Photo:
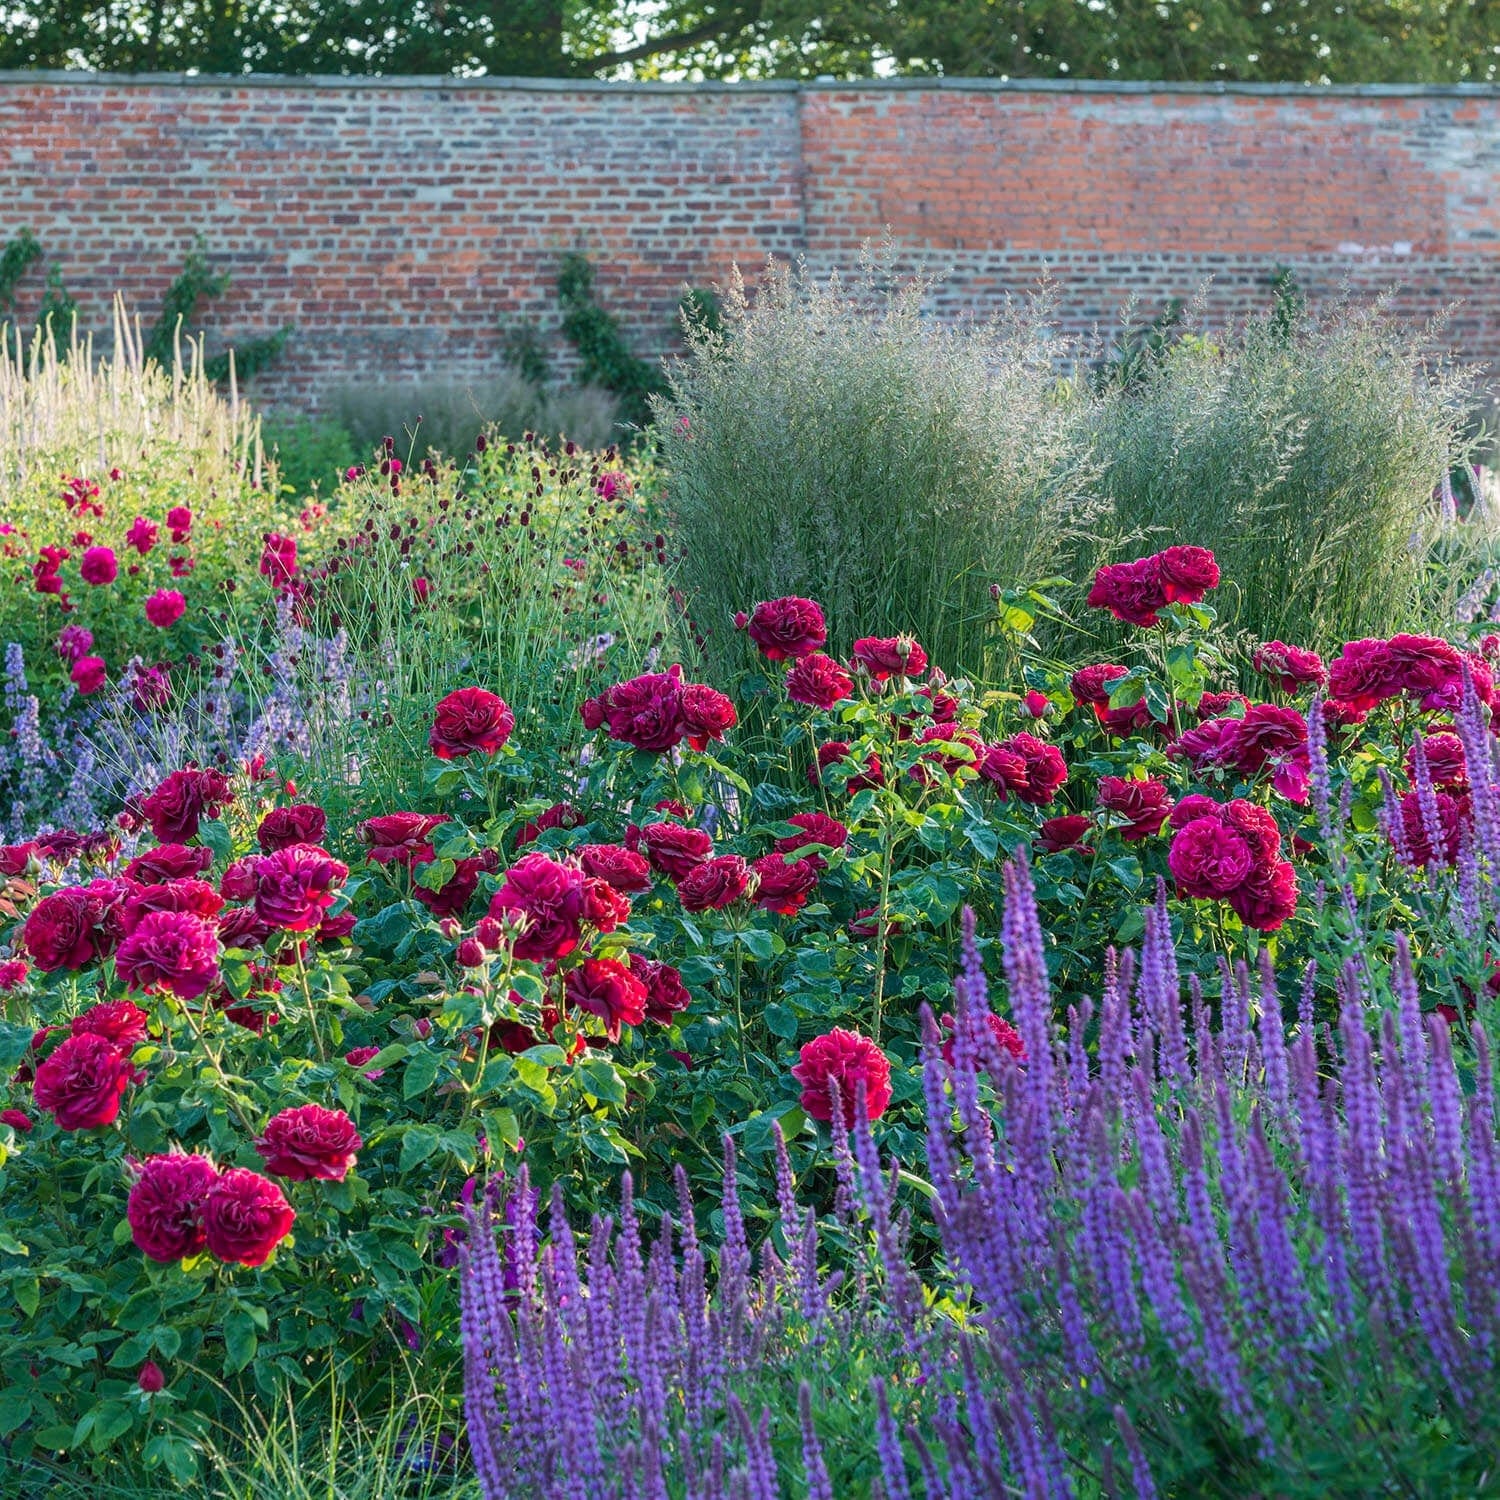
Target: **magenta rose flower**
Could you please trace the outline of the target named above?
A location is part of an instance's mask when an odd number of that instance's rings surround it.
[[[616,960],[590,958],[569,972],[564,983],[564,992],[567,1000],[580,1009],[599,1017],[605,1022],[606,1034],[611,1042],[618,1042],[623,1025],[638,1026],[645,1020],[648,994],[646,985],[627,965]]]
[[[611,738],[648,753],[661,753],[675,748],[686,732],[682,711],[681,668],[675,665],[666,673],[648,673],[610,687],[602,697],[605,724]]]
[[[202,817],[213,818],[234,799],[228,779],[220,772],[191,766],[170,774],[141,804],[141,812],[147,818],[158,843],[185,842],[197,836]]]
[[[785,820],[796,832],[776,838],[773,846],[778,854],[798,854],[814,845],[829,850],[838,850],[846,847],[849,836],[849,829],[838,820],[820,812],[794,814]],[[810,857],[819,869],[823,863],[817,854],[811,852]]]
[[[1098,803],[1101,809],[1128,820],[1119,830],[1125,841],[1136,841],[1153,835],[1160,831],[1173,806],[1167,785],[1153,778],[1138,780],[1105,775],[1098,783]]]
[[[1174,545],[1154,557],[1165,602],[1199,603],[1207,592],[1218,586],[1221,572],[1210,549],[1186,545]]]
[[[359,825],[357,831],[362,841],[369,846],[368,858],[371,862],[383,865],[392,863],[406,866],[430,862],[435,854],[429,837],[437,827],[449,821],[448,815],[432,815],[409,812],[398,812],[368,819]]]
[[[129,989],[142,992],[165,991],[185,1000],[196,999],[219,982],[219,941],[215,923],[185,911],[158,910],[145,913],[119,947],[116,957],[116,975]]]
[[[1070,687],[1075,700],[1092,708],[1098,721],[1107,732],[1121,738],[1126,738],[1146,728],[1152,722],[1149,709],[1143,698],[1125,707],[1111,708],[1109,704],[1111,686],[1128,673],[1126,668],[1113,664],[1101,664],[1081,669],[1073,674]]]
[[[311,804],[299,804],[294,806],[274,808],[265,815],[257,830],[257,842],[264,853],[272,853],[295,844],[320,844],[327,828],[327,817],[322,808]]]
[[[1169,600],[1164,588],[1159,557],[1153,556],[1129,562],[1106,565],[1098,568],[1086,601],[1089,607],[1106,609],[1123,622],[1150,629],[1159,624],[1158,612]]]
[[[785,916],[792,916],[805,905],[809,894],[818,886],[819,868],[811,859],[799,859],[789,862],[781,853],[774,853],[753,861],[749,868],[755,880],[754,903],[763,910]]]
[[[118,1116],[121,1100],[134,1074],[128,1058],[102,1036],[84,1033],[67,1037],[47,1058],[36,1065],[32,1096],[37,1107],[53,1114],[59,1128],[68,1131],[102,1128],[111,1124]]]
[[[639,893],[650,889],[652,884],[651,867],[647,858],[638,852],[616,844],[595,844],[581,846],[575,853],[586,876],[603,880],[616,890],[623,893]]]
[[[629,960],[630,970],[646,988],[645,1019],[661,1025],[673,1025],[675,1016],[691,1004],[691,996],[684,983],[680,971],[671,965],[649,959],[638,953],[631,953]]]
[[[884,681],[894,676],[919,677],[926,671],[928,664],[927,652],[911,637],[905,635],[892,638],[862,638],[854,642],[851,655],[855,667],[876,681]]]
[[[1031,805],[1044,806],[1055,800],[1058,791],[1067,779],[1067,767],[1060,750],[1028,733],[1022,732],[986,750],[979,766],[981,775],[1000,786],[1003,792],[1014,792],[1018,799]],[[1020,775],[1016,774],[1016,761],[1020,762]]]
[[[1230,892],[1227,899],[1231,907],[1246,925],[1262,932],[1276,932],[1295,911],[1298,898],[1298,888],[1294,867],[1286,860],[1257,866],[1245,883]]]
[[[255,867],[256,876],[255,913],[260,920],[272,927],[292,932],[310,931],[318,926],[324,914],[338,900],[338,889],[348,877],[348,867],[317,845],[295,845],[258,858]]]
[[[629,918],[632,909],[630,899],[600,878],[584,877],[584,920],[602,934],[613,932]]]
[[[1094,849],[1080,843],[1093,825],[1088,815],[1068,814],[1045,820],[1040,827],[1037,840],[1037,849],[1043,853],[1055,853],[1074,848],[1084,854],[1092,854]]]
[[[106,664],[102,658],[90,655],[82,657],[73,665],[70,674],[70,679],[82,696],[89,696],[104,686],[108,676]]]
[[[801,1085],[800,1104],[807,1116],[829,1123],[833,1122],[835,1088],[844,1129],[852,1130],[858,1116],[858,1095],[862,1084],[866,1118],[873,1121],[883,1114],[892,1097],[889,1060],[871,1040],[853,1031],[837,1028],[804,1044],[790,1075]]]
[[[808,780],[815,785],[822,785],[823,772],[832,766],[841,765],[850,758],[851,747],[848,742],[830,741],[818,746],[815,764],[808,769]],[[866,789],[879,788],[885,784],[884,768],[878,756],[873,754],[867,757],[863,771],[849,777],[843,788],[850,796]]]
[[[1472,812],[1468,797],[1437,790],[1433,795],[1436,817],[1436,828],[1430,833],[1422,811],[1421,798],[1416,791],[1410,791],[1400,799],[1399,810],[1409,864],[1418,868],[1433,866],[1449,867],[1455,864],[1472,822]]]
[[[991,1012],[986,1012],[985,1017],[988,1029],[998,1049],[1009,1054],[1019,1062],[1026,1062],[1026,1051],[1023,1039],[1010,1023]],[[956,1039],[956,1018],[951,1014],[944,1014],[940,1019],[939,1024],[943,1039],[941,1053],[944,1060],[950,1068],[955,1067]]]
[[[1435,788],[1451,792],[1463,792],[1468,790],[1468,773],[1463,743],[1455,733],[1443,732],[1422,739],[1422,748],[1431,781]],[[1414,784],[1417,780],[1416,745],[1412,744],[1406,752],[1405,763],[1408,777]]]
[[[203,1201],[203,1219],[207,1249],[219,1260],[252,1268],[262,1265],[290,1231],[296,1215],[277,1185],[249,1169],[231,1168],[221,1173]]]
[[[1316,652],[1275,640],[1257,645],[1252,657],[1252,664],[1255,671],[1269,680],[1282,691],[1288,694],[1296,694],[1303,686],[1320,685],[1326,681],[1327,672],[1322,659]]]
[[[129,935],[147,913],[159,911],[184,912],[206,919],[215,918],[225,905],[224,898],[212,884],[199,879],[184,879],[138,887],[130,895],[124,904],[122,920],[124,932]]]
[[[534,819],[525,824],[515,838],[515,846],[517,850],[535,841],[542,833],[556,828],[569,829],[577,827],[583,820],[582,815],[569,802],[558,802],[547,808]]]
[[[182,618],[186,610],[186,600],[179,591],[170,589],[159,589],[146,600],[144,610],[149,623],[158,628],[168,628]]]
[[[786,676],[786,689],[790,700],[824,711],[830,710],[853,694],[853,681],[849,673],[836,661],[820,652],[813,652],[797,661]]]
[[[1190,822],[1176,832],[1169,851],[1168,863],[1181,895],[1203,899],[1221,899],[1247,880],[1255,866],[1255,859],[1249,846],[1239,833],[1214,817],[1201,817]]]
[[[131,1001],[115,1001],[96,1003],[70,1021],[70,1030],[73,1035],[90,1034],[100,1036],[123,1052],[127,1052],[144,1041],[147,1035],[147,1013]]]
[[[1402,691],[1402,673],[1386,640],[1363,639],[1344,644],[1340,655],[1328,664],[1328,686],[1331,697],[1349,705],[1353,709],[1366,712]]]
[[[255,1142],[256,1149],[265,1160],[267,1172],[291,1180],[323,1180],[340,1182],[344,1180],[363,1142],[345,1111],[309,1104],[283,1110],[271,1118],[262,1135]]]
[[[451,692],[436,705],[429,737],[429,747],[438,758],[447,760],[466,756],[476,752],[493,756],[508,742],[516,722],[510,708],[498,695],[474,685]]]
[[[213,850],[205,846],[191,846],[179,843],[168,843],[137,855],[126,865],[123,874],[126,879],[147,885],[174,881],[186,877],[196,876],[208,870],[213,862]]]
[[[585,917],[585,876],[579,867],[557,861],[540,852],[525,855],[509,869],[503,883],[490,902],[489,914],[493,919],[523,917],[525,927],[515,943],[514,956],[528,961],[545,962],[566,956],[577,947]]]
[[[126,532],[126,544],[134,549],[142,556],[148,555],[155,547],[159,533],[159,528],[145,517],[138,516]]]
[[[771,662],[806,657],[823,646],[828,635],[823,609],[815,601],[793,596],[757,603],[748,616],[743,618],[743,626],[762,655]]]
[[[118,575],[118,564],[114,551],[108,546],[99,545],[86,548],[80,560],[80,575],[85,583],[95,586],[103,586],[112,583]]]
[[[486,850],[482,854],[455,861],[453,872],[439,890],[433,891],[422,885],[414,885],[410,894],[439,918],[457,915],[465,909],[477,890],[480,873],[497,868],[498,858],[494,850]],[[325,919],[320,929],[320,937],[324,934],[329,919]]]
[[[294,538],[272,532],[265,535],[259,565],[259,573],[268,579],[273,589],[284,589],[293,581],[298,570],[297,543]]]
[[[674,882],[681,880],[712,857],[713,845],[709,833],[672,822],[663,822],[648,825],[640,830],[639,836],[651,865]]]
[[[688,683],[682,687],[679,702],[681,721],[690,748],[701,753],[705,751],[709,742],[723,739],[725,733],[737,723],[737,712],[732,702],[727,696],[704,684]]]
[[[697,866],[679,881],[677,887],[678,896],[685,911],[695,913],[724,909],[746,895],[752,883],[752,873],[746,862],[738,856],[726,855],[711,859]]]
[[[139,1168],[127,1199],[126,1215],[135,1245],[149,1258],[165,1264],[199,1253],[206,1244],[203,1210],[208,1194],[220,1176],[214,1164],[205,1156],[175,1151],[147,1159]]]

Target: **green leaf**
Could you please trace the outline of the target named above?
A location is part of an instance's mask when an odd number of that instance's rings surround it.
[[[248,1311],[242,1308],[234,1308],[226,1317],[224,1329],[225,1351],[224,1369],[227,1376],[246,1368],[255,1356],[258,1345],[258,1338],[253,1320]]]
[[[450,858],[437,858],[421,866],[416,876],[416,885],[433,892],[440,892],[456,874],[456,862]]]
[[[777,1002],[773,1002],[767,1005],[763,1014],[767,1025],[773,1034],[787,1041],[794,1041],[798,1033],[798,1021],[794,1012],[788,1007]]]
[[[96,1452],[102,1452],[117,1439],[129,1431],[134,1424],[134,1414],[129,1406],[120,1401],[107,1401],[94,1408],[91,1414],[93,1419],[89,1445]]]
[[[589,1055],[577,1064],[577,1071],[586,1081],[586,1086],[596,1097],[618,1105],[624,1105],[626,1098],[626,1086],[613,1064],[606,1058]]]
[[[199,820],[198,835],[202,843],[213,851],[216,860],[226,863],[230,860],[233,846],[230,831],[223,821],[215,819]]]
[[[410,1100],[420,1097],[430,1089],[436,1078],[443,1060],[441,1054],[428,1048],[409,1054],[404,1068],[402,1085],[403,1099]]]
[[[964,838],[985,860],[992,860],[996,858],[999,848],[999,837],[997,832],[987,824],[972,821],[965,824],[963,831]]]
[[[0,1392],[0,1437],[6,1436],[18,1430],[29,1417],[31,1406],[29,1389],[21,1386],[12,1386]]]
[[[776,955],[777,939],[775,934],[764,929],[750,928],[737,934],[739,943],[752,958],[761,963],[769,962]]]
[[[428,1126],[415,1125],[408,1127],[403,1137],[398,1166],[399,1171],[404,1173],[413,1169],[438,1149],[440,1137],[437,1130]]]
[[[508,1108],[498,1107],[484,1112],[482,1118],[487,1138],[492,1142],[496,1140],[502,1141],[510,1150],[515,1150],[520,1140],[519,1124],[515,1113]]]
[[[1154,722],[1166,724],[1170,716],[1170,708],[1167,695],[1160,683],[1153,679],[1146,682],[1143,694],[1149,712]]]
[[[1139,859],[1133,856],[1116,858],[1108,861],[1108,866],[1129,892],[1135,893],[1144,877]]]
[[[475,852],[475,844],[469,829],[461,822],[451,821],[437,827],[432,834],[431,841],[436,859],[455,860],[470,856]]]
[[[398,942],[412,930],[413,916],[411,909],[402,901],[387,906],[372,916],[357,922],[353,935],[355,940],[362,948],[387,950],[395,947]]]
[[[40,1298],[40,1287],[37,1277],[31,1276],[17,1279],[13,1284],[13,1293],[17,1304],[28,1318],[35,1316]]]

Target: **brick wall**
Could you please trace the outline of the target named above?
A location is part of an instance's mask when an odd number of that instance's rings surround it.
[[[237,80],[0,74],[0,194],[7,235],[26,225],[61,264],[87,324],[103,327],[116,288],[150,321],[197,231],[234,284],[209,315],[214,329],[243,337],[291,322],[298,332],[259,393],[274,404],[313,404],[332,381],[442,371],[471,377],[493,368],[506,319],[556,320],[553,280],[561,252],[579,248],[597,262],[599,289],[645,353],[666,347],[681,286],[722,281],[734,261],[752,271],[769,255],[804,254],[816,268],[852,265],[863,242],[890,232],[900,261],[949,273],[937,299],[940,312],[985,311],[1050,276],[1065,327],[1085,334],[1134,293],[1148,314],[1212,276],[1208,317],[1219,321],[1263,306],[1274,269],[1285,264],[1314,299],[1395,288],[1398,308],[1423,319],[1458,301],[1449,336],[1470,358],[1500,357],[1500,92],[1486,88],[1328,90],[910,82],[864,85],[609,85],[496,80]]]

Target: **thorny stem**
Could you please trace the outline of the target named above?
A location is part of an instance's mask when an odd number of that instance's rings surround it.
[[[877,921],[877,967],[872,1018],[872,1040],[878,1047],[881,1035],[887,962],[887,948],[889,909],[889,898],[895,842],[894,820],[888,814],[885,820],[880,887],[880,897]]]
[[[233,1092],[229,1090],[220,1055],[210,1044],[195,1018],[190,1006],[184,1002],[181,1009],[200,1047],[212,1063],[219,1083],[223,1087],[228,1106],[248,1138],[252,1138],[258,1133],[244,1112]]]
[[[320,1062],[327,1063],[327,1053],[317,1021],[316,1008],[312,997],[309,977],[304,957],[302,943],[298,940],[295,945],[297,976],[317,1054]]]

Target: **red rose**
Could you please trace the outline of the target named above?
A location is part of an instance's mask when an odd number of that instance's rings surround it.
[[[1133,842],[1158,833],[1173,807],[1167,785],[1151,778],[1136,780],[1105,775],[1098,783],[1098,802],[1101,809],[1127,819],[1126,825],[1119,830],[1125,840]]]
[[[855,666],[877,681],[883,681],[893,676],[919,677],[926,671],[928,664],[927,653],[911,636],[899,636],[894,638],[863,638],[855,641],[852,650],[852,659]]]
[[[951,723],[929,725],[919,737],[918,743],[956,746],[955,750],[935,750],[922,755],[923,760],[936,762],[948,775],[957,775],[963,771],[977,768],[981,764],[985,748],[976,733]],[[911,773],[920,780],[926,776],[924,768],[914,767]]]
[[[756,860],[749,866],[756,882],[754,894],[755,904],[764,910],[785,916],[792,916],[805,905],[808,896],[817,886],[819,869],[810,858],[788,862],[782,854],[774,853]]]
[[[1237,736],[1240,720],[1226,717],[1207,721],[1185,731],[1168,745],[1166,752],[1169,757],[1184,759],[1200,774],[1212,769],[1233,765],[1237,756]]]
[[[1109,702],[1111,685],[1128,673],[1126,668],[1113,664],[1102,664],[1084,668],[1075,673],[1071,680],[1071,690],[1076,701],[1091,706],[1099,723],[1111,734],[1123,739],[1144,729],[1151,723],[1150,711],[1143,698],[1125,707],[1111,708]]]
[[[773,846],[777,853],[795,855],[814,846],[830,850],[845,848],[849,837],[849,829],[838,820],[818,812],[794,814],[784,821],[798,832],[777,838]],[[817,854],[810,854],[811,858],[817,868],[823,868],[823,862]]]
[[[221,1174],[208,1193],[202,1209],[207,1249],[220,1260],[253,1268],[262,1265],[290,1231],[296,1215],[277,1185],[249,1169],[229,1168]]]
[[[346,940],[351,936],[357,923],[357,918],[353,910],[347,910],[336,915],[325,914],[315,932],[315,940],[322,945],[329,945]]]
[[[60,1129],[71,1131],[109,1126],[118,1116],[121,1099],[134,1074],[128,1058],[102,1036],[85,1033],[68,1037],[34,1070],[33,1097],[37,1108],[52,1112]]]
[[[168,628],[184,615],[186,608],[185,598],[179,591],[170,589],[159,589],[145,601],[144,611],[149,624],[159,628]]]
[[[99,1002],[71,1020],[70,1029],[73,1035],[91,1034],[101,1037],[125,1053],[146,1039],[147,1013],[131,1001]]]
[[[646,988],[645,1018],[657,1024],[670,1025],[674,1023],[674,1017],[691,1004],[691,996],[684,984],[679,970],[669,964],[648,959],[637,953],[631,953],[629,961],[630,970]]]
[[[158,1393],[165,1387],[165,1377],[159,1366],[154,1361],[148,1360],[140,1367],[137,1378],[137,1387],[147,1395]]]
[[[1467,767],[1463,743],[1455,733],[1443,732],[1423,739],[1422,747],[1430,778],[1435,788],[1451,791],[1465,791],[1468,787]],[[1417,782],[1416,747],[1414,743],[1406,752],[1405,764],[1408,776],[1413,783]]]
[[[1246,842],[1258,864],[1268,864],[1280,856],[1281,833],[1274,817],[1267,809],[1243,799],[1235,799],[1221,808],[1220,817]]]
[[[1017,1031],[1007,1021],[991,1012],[987,1012],[985,1018],[990,1032],[998,1048],[1021,1062],[1026,1062],[1026,1051],[1024,1042]],[[955,1066],[956,1035],[956,1018],[951,1014],[945,1014],[940,1019],[939,1025],[944,1036],[941,1050],[944,1061],[951,1068]]]
[[[70,678],[82,696],[87,696],[99,690],[107,680],[107,666],[102,658],[90,655],[80,658],[71,669]]]
[[[65,887],[42,898],[31,911],[22,930],[22,942],[41,970],[48,971],[63,968],[78,970],[114,951],[122,932],[122,906],[133,888],[129,882],[99,879],[84,887]]]
[[[639,1026],[645,1018],[648,994],[646,986],[625,964],[615,960],[589,958],[568,973],[564,986],[565,997],[574,1005],[605,1020],[607,1038],[613,1043],[619,1040],[622,1025]]]
[[[292,582],[297,572],[297,543],[295,539],[274,532],[266,534],[259,564],[259,573],[268,579],[273,589],[282,589]]]
[[[419,884],[413,885],[411,894],[439,918],[453,916],[463,911],[477,890],[479,874],[494,869],[498,861],[494,851],[488,850],[480,855],[455,861],[454,871],[439,891],[433,891]]]
[[[21,1133],[29,1133],[34,1127],[34,1123],[22,1110],[14,1108],[8,1108],[0,1111],[0,1124],[4,1124]]]
[[[496,754],[508,741],[514,728],[514,714],[498,695],[478,687],[465,687],[450,693],[436,705],[429,737],[429,747],[438,758],[447,760],[478,752],[488,755]]]
[[[527,854],[512,866],[488,907],[491,918],[518,917],[525,918],[525,926],[514,947],[515,957],[541,963],[568,955],[577,947],[585,914],[585,877],[581,870],[570,864],[563,864],[541,853]]]
[[[141,812],[148,820],[158,843],[184,842],[197,836],[201,819],[205,816],[213,818],[234,799],[229,783],[221,772],[190,767],[171,773],[141,804]]]
[[[1039,830],[1037,846],[1041,853],[1054,853],[1077,847],[1080,853],[1093,854],[1093,849],[1079,843],[1092,826],[1091,820],[1087,815],[1075,814],[1056,817],[1044,821]]]
[[[585,874],[606,882],[617,891],[625,893],[637,893],[649,890],[652,884],[650,863],[646,857],[637,852],[615,844],[594,844],[580,847],[576,855]]]
[[[189,879],[138,887],[131,893],[123,909],[123,928],[126,934],[132,932],[146,914],[156,911],[186,912],[205,919],[216,917],[224,905],[224,898],[212,885],[202,880]]]
[[[737,723],[737,713],[732,702],[727,696],[704,684],[688,683],[683,686],[680,695],[680,713],[688,744],[694,751],[703,752],[710,741],[723,739],[724,734]]]
[[[815,763],[809,770],[808,779],[815,785],[822,784],[822,772],[831,766],[841,764],[849,758],[851,748],[848,742],[831,741],[818,747]],[[877,755],[867,757],[863,771],[849,777],[843,789],[852,796],[862,790],[882,787],[885,782],[884,769]]]
[[[1340,655],[1328,665],[1328,683],[1330,696],[1346,703],[1355,710],[1367,711],[1386,699],[1396,696],[1402,689],[1401,672],[1386,641],[1375,639],[1364,639],[1344,644]]]
[[[822,647],[827,637],[825,616],[819,604],[809,599],[792,596],[757,603],[742,625],[763,656],[770,661],[805,658]]]
[[[431,815],[409,812],[398,812],[369,819],[358,826],[359,838],[369,846],[368,860],[381,865],[393,863],[407,866],[430,862],[435,855],[429,837],[437,827],[449,821],[448,815]]]
[[[594,877],[586,877],[584,884],[584,919],[600,933],[605,934],[612,932],[628,919],[631,913],[631,903],[628,897],[617,891],[604,880]]]
[[[257,859],[254,855],[233,862],[227,866],[219,882],[219,895],[230,901],[248,901],[253,899],[257,883],[256,869]]]
[[[1200,601],[1208,591],[1219,586],[1220,570],[1210,549],[1186,545],[1174,545],[1155,556],[1162,591],[1166,602],[1180,602],[1194,604]]]
[[[0,960],[0,992],[14,992],[24,985],[29,975],[29,966],[23,959]]]
[[[1021,700],[1022,710],[1034,719],[1041,719],[1046,717],[1050,711],[1051,705],[1049,698],[1038,690],[1033,689],[1028,691]]]
[[[164,990],[184,1000],[199,997],[219,981],[219,943],[214,923],[184,911],[158,910],[145,913],[122,943],[116,956],[116,976],[132,991]]]
[[[186,506],[174,506],[167,511],[166,519],[173,541],[180,544],[188,540],[193,522],[192,511]]]
[[[214,857],[212,849],[205,846],[195,847],[177,843],[167,843],[136,856],[126,865],[123,874],[126,879],[148,885],[169,882],[203,873],[211,867]]]
[[[1241,719],[1224,721],[1233,727],[1228,731],[1227,744],[1232,750],[1232,762],[1236,770],[1247,776],[1255,775],[1270,762],[1297,758],[1306,761],[1307,729],[1305,717],[1293,708],[1264,703],[1252,705]]]
[[[308,804],[299,804],[294,806],[271,809],[262,820],[257,830],[257,841],[264,852],[272,853],[295,844],[320,844],[327,828],[327,816],[319,806]]]
[[[36,852],[36,844],[28,842],[23,844],[0,846],[0,877],[10,878],[26,873]]]
[[[1252,664],[1255,671],[1268,679],[1285,693],[1294,694],[1302,687],[1308,685],[1321,685],[1326,679],[1327,673],[1321,658],[1316,652],[1274,640],[1260,644],[1253,653]]]
[[[696,913],[723,909],[746,895],[751,883],[751,870],[740,856],[727,855],[717,857],[697,866],[678,882],[678,895],[685,912]]]
[[[1433,794],[1437,818],[1436,843],[1429,835],[1422,812],[1420,795],[1412,790],[1401,798],[1399,808],[1410,863],[1419,869],[1434,865],[1447,867],[1455,864],[1471,821],[1469,798],[1438,791]]]
[[[1106,565],[1098,568],[1086,601],[1089,607],[1108,609],[1118,620],[1146,628],[1155,627],[1159,622],[1157,611],[1169,601],[1164,589],[1159,558],[1154,556],[1129,562]]]
[[[662,753],[675,747],[685,734],[681,698],[681,668],[674,665],[668,672],[644,674],[609,688],[603,696],[605,719],[610,737],[645,752]]]
[[[986,748],[984,757],[979,766],[980,775],[996,787],[1001,801],[1007,800],[1009,793],[1025,788],[1027,778],[1027,763],[1022,753],[1003,744],[996,744]]]
[[[1175,834],[1168,855],[1169,868],[1182,895],[1204,899],[1218,899],[1228,894],[1248,879],[1255,866],[1255,858],[1246,840],[1217,817],[1201,817],[1193,820]]]
[[[370,1045],[354,1048],[345,1054],[344,1061],[352,1068],[363,1069],[363,1065],[377,1056],[381,1050],[378,1046]],[[376,1080],[384,1074],[385,1069],[363,1070],[363,1076],[370,1081]]]
[[[569,802],[558,802],[546,809],[533,820],[525,824],[516,837],[515,846],[517,850],[533,842],[544,832],[555,828],[570,829],[577,827],[583,820],[582,815]]]
[[[826,712],[850,697],[853,691],[853,681],[849,674],[838,662],[816,650],[797,661],[786,676],[786,691],[791,700]]]
[[[1243,885],[1230,892],[1227,899],[1231,907],[1246,925],[1262,932],[1276,931],[1295,912],[1298,896],[1297,880],[1293,866],[1284,860],[1257,866]]]
[[[1250,708],[1250,701],[1246,696],[1237,692],[1205,692],[1193,712],[1200,723],[1204,721],[1228,714],[1231,709],[1237,707],[1240,711],[1240,716]]]
[[[309,1104],[283,1110],[270,1119],[261,1137],[255,1141],[255,1149],[265,1160],[267,1172],[291,1180],[319,1180],[343,1182],[363,1141],[346,1113]]]
[[[640,831],[640,837],[651,865],[673,881],[679,881],[712,857],[713,847],[710,835],[699,829],[688,828],[674,822],[649,824]]]
[[[84,582],[94,586],[102,586],[113,582],[118,574],[118,564],[114,551],[106,545],[90,546],[83,554],[80,560],[80,575]]]
[[[227,909],[220,914],[216,925],[220,941],[224,947],[248,951],[260,946],[275,931],[275,927],[260,918],[253,907],[235,907]]]
[[[144,517],[138,516],[127,531],[125,539],[127,545],[135,549],[142,556],[148,555],[157,543],[159,528]]]
[[[272,927],[294,932],[308,931],[318,926],[324,914],[338,899],[337,889],[349,875],[348,868],[317,845],[295,845],[256,859],[255,913],[260,920]]]
[[[203,1215],[204,1202],[220,1175],[212,1162],[204,1156],[176,1151],[146,1159],[128,1195],[126,1215],[135,1245],[150,1259],[167,1264],[198,1253],[206,1243]]]
[[[836,1085],[844,1129],[853,1129],[857,1116],[859,1089],[863,1085],[866,1116],[870,1121],[882,1116],[891,1099],[890,1062],[873,1042],[853,1031],[837,1028],[801,1046],[798,1063],[791,1069],[791,1075],[801,1086],[800,1104],[807,1116],[831,1123],[834,1116],[832,1085]]]
[[[1025,769],[1024,777],[1020,783],[1011,786],[1020,800],[1032,805],[1043,806],[1055,800],[1057,792],[1067,779],[1067,767],[1060,750],[1022,731],[993,749],[1021,756]],[[982,775],[991,776],[987,765],[981,765]],[[990,759],[987,751],[986,762]]]
[[[603,727],[606,721],[607,713],[603,695],[584,700],[579,709],[581,719],[586,729],[593,733]]]

